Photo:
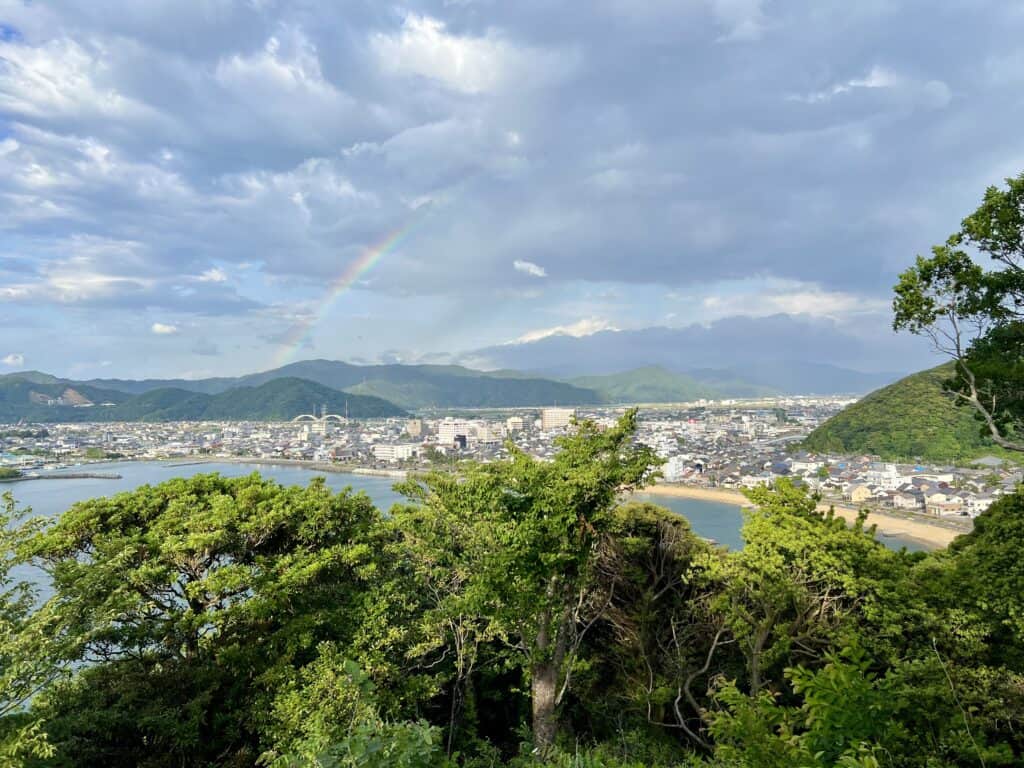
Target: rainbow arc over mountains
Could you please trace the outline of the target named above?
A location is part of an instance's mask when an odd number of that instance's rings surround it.
[[[282,348],[275,362],[275,367],[279,367],[291,361],[308,341],[317,327],[340,297],[373,268],[384,256],[398,248],[418,227],[426,218],[428,211],[423,211],[413,217],[410,221],[386,234],[354,260],[333,280],[325,294],[307,320],[298,323],[291,329],[282,343]]]

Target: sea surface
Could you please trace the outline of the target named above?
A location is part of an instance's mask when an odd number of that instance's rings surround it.
[[[81,478],[54,480],[34,480],[3,484],[0,491],[11,491],[20,508],[30,507],[33,514],[55,518],[77,502],[130,490],[146,484],[156,484],[172,478],[214,472],[233,477],[258,472],[285,485],[306,484],[314,477],[325,477],[327,485],[337,491],[346,488],[365,492],[378,507],[385,510],[404,499],[393,490],[394,478],[352,474],[318,472],[312,469],[286,465],[261,465],[221,462],[188,463],[132,461],[98,464],[64,470],[68,472],[90,471],[121,475],[120,479]],[[727,503],[642,494],[637,494],[636,498],[663,506],[686,517],[697,534],[734,550],[743,547],[740,532],[743,519],[740,508]],[[885,536],[881,541],[894,548],[906,547],[912,550],[921,548],[915,541]]]

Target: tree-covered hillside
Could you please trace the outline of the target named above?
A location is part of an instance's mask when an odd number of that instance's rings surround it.
[[[283,378],[299,378],[337,390],[382,398],[408,409],[435,407],[442,408],[514,407],[597,404],[601,399],[594,391],[573,386],[568,383],[521,374],[505,375],[501,372],[489,373],[452,365],[378,365],[360,366],[338,361],[320,359],[297,362],[272,370],[234,378],[218,378],[198,380],[96,380],[89,383],[139,395],[157,389],[173,388],[208,394],[217,394],[242,386],[255,387]]]
[[[809,450],[837,453],[856,453],[875,454],[887,459],[920,459],[938,461],[949,461],[973,458],[997,450],[991,441],[983,437],[980,426],[971,409],[955,405],[951,396],[944,392],[944,384],[952,374],[952,363],[915,374],[874,392],[830,419],[810,434],[804,444]]]
[[[170,421],[237,420],[272,421],[290,419],[303,414],[316,414],[325,404],[329,412],[342,415],[347,412],[353,418],[401,417],[406,412],[392,403],[377,397],[346,393],[313,382],[295,378],[282,378],[254,387],[239,387],[214,395],[173,388],[156,389],[134,396],[86,387],[78,387],[74,391],[97,397],[92,406],[48,405],[34,402],[29,395],[41,387],[27,382],[17,383],[0,381],[0,398],[0,422],[24,420],[38,423],[124,421]],[[55,385],[46,390],[60,390],[64,385]],[[114,401],[113,407],[99,404]]]
[[[110,403],[120,404],[131,397],[125,393],[64,380],[34,372],[0,376],[0,422],[13,423],[23,419],[30,421],[55,421],[46,416],[57,411],[85,410],[58,406],[47,405],[48,401],[60,400],[80,405]]]

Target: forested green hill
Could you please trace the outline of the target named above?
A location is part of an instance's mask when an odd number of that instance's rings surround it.
[[[559,381],[505,372],[484,372],[453,365],[374,365],[360,366],[332,360],[309,360],[290,364],[273,370],[234,378],[218,378],[198,380],[93,380],[91,384],[134,394],[169,388],[216,395],[241,386],[259,386],[278,379],[303,379],[337,390],[382,398],[408,409],[431,407],[447,408],[516,407],[595,404],[601,401],[596,392]]]
[[[405,411],[387,400],[367,395],[351,394],[298,378],[275,379],[259,386],[240,386],[215,395],[175,388],[160,388],[134,396],[75,384],[74,392],[89,398],[92,406],[48,405],[31,395],[35,392],[55,398],[68,390],[64,384],[39,385],[16,377],[0,378],[0,421],[14,422],[22,419],[39,423],[66,422],[244,420],[264,421],[287,420],[299,415],[317,413],[324,404],[330,413],[343,414],[347,411],[352,418],[377,418],[403,416]]]
[[[966,459],[997,451],[995,446],[984,437],[971,409],[955,405],[951,397],[943,392],[943,384],[952,374],[952,363],[912,375],[874,392],[830,419],[810,434],[804,444],[807,449],[822,452],[875,454],[887,459],[920,459],[936,461],[949,461]]]
[[[58,411],[85,410],[73,408],[47,405],[48,401],[63,398],[66,402],[84,404],[121,403],[131,398],[124,393],[60,379],[35,372],[0,376],[0,422],[14,423],[23,418],[32,421],[51,421],[55,420],[35,417]]]

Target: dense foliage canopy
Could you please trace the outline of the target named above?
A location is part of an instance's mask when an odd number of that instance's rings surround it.
[[[514,452],[509,460],[411,479],[401,487],[410,501],[383,514],[362,495],[332,493],[322,482],[287,489],[256,475],[235,480],[208,474],[76,505],[51,525],[16,521],[8,504],[0,562],[0,764],[35,766],[600,766],[897,767],[1012,766],[1024,760],[1024,606],[1021,601],[1024,496],[1007,496],[946,552],[894,552],[875,541],[873,530],[819,512],[814,498],[786,483],[752,492],[741,551],[727,552],[696,538],[683,517],[622,495],[657,471],[652,453],[634,442],[635,413],[608,430],[582,422],[551,462]],[[43,602],[13,576],[28,563],[45,570],[53,595]]]
[[[955,365],[947,387],[959,403],[973,410],[984,433],[1007,450],[1024,451],[1024,264],[1024,173],[1006,180],[1006,188],[988,187],[980,207],[962,221],[960,230],[949,237],[944,244],[933,247],[931,257],[918,257],[914,266],[903,273],[896,288],[894,327],[930,337],[937,349],[953,358]]]

